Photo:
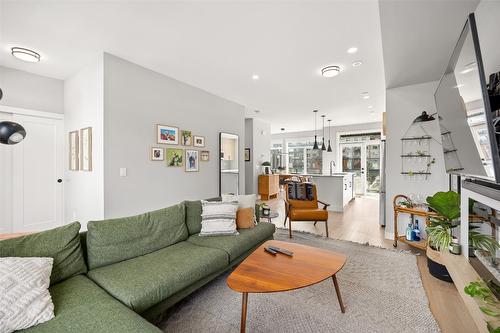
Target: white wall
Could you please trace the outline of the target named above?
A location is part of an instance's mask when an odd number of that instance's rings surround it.
[[[251,148],[251,162],[245,162],[245,173],[246,193],[251,194],[258,193],[258,177],[262,172],[261,164],[266,161],[270,162],[270,153],[271,141],[270,124],[255,118],[245,120],[245,148]]]
[[[244,107],[240,105],[109,54],[104,55],[104,164],[105,218],[131,215],[168,206],[186,199],[198,199],[212,197],[218,195],[218,138],[221,131],[238,134],[240,139],[240,149],[243,150],[244,136]],[[200,162],[200,172],[187,173],[183,168],[168,168],[165,162],[150,161],[150,150],[151,146],[169,147],[156,143],[156,124],[166,124],[189,130],[195,135],[206,136],[206,147],[199,150],[210,150],[210,162]],[[240,153],[240,192],[245,194],[244,154]],[[127,177],[119,177],[119,170],[122,166],[127,168]]]
[[[70,171],[68,166],[69,160],[65,158],[65,210],[64,221],[68,223],[78,219],[82,225],[82,229],[86,229],[86,223],[90,220],[100,219],[104,218],[103,137],[103,55],[64,82],[65,133],[65,157],[68,156],[68,132],[91,126],[92,130],[92,171]]]
[[[500,1],[483,0],[479,4],[475,12],[476,21],[481,50],[486,77],[486,82],[488,82],[490,74],[500,71],[500,47],[499,42],[500,20]]]
[[[251,161],[244,161],[245,175],[245,186],[246,194],[251,194],[253,189],[253,183],[254,179],[253,170],[253,141],[253,119],[247,118],[245,121],[245,134],[244,149],[249,148],[251,153]]]
[[[0,66],[0,87],[4,94],[3,98],[0,102],[1,105],[56,113],[64,113],[63,100],[63,81],[42,76],[22,71]]]
[[[441,145],[434,141],[431,142],[430,154],[436,158],[436,162],[431,168],[432,173],[427,180],[407,180],[401,173],[401,139],[413,120],[424,110],[431,114],[436,112],[434,93],[438,82],[430,82],[420,84],[401,87],[386,90],[386,165],[386,238],[393,238],[393,224],[394,219],[392,203],[393,197],[398,194],[409,195],[413,193],[423,195],[424,198],[439,191],[446,191],[448,187],[448,177],[445,171],[444,160]],[[438,122],[425,123],[425,130],[440,142],[441,138]],[[407,219],[401,218],[398,227],[400,233],[404,233],[404,228],[407,223]]]

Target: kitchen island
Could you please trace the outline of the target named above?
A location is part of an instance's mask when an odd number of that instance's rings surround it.
[[[339,212],[343,212],[345,207],[354,197],[354,173],[334,173],[330,175],[312,175],[313,182],[316,186],[319,200],[330,204],[328,210]]]

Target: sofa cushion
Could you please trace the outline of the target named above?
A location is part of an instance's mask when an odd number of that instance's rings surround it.
[[[197,246],[188,242],[181,242],[149,254],[89,271],[88,276],[106,291],[136,312],[140,313],[157,304],[179,291],[199,280],[228,266],[228,257],[225,252],[217,249],[210,249]]]
[[[202,204],[200,200],[194,201],[184,201],[186,209],[186,224],[190,235],[201,232],[201,228],[202,216],[201,218],[202,210]]]
[[[50,288],[50,291],[55,308],[55,318],[49,321],[22,331],[28,333],[53,333],[64,332],[95,333],[105,333],[109,332],[132,333],[140,332],[151,333],[159,333],[162,331],[157,328],[112,297],[88,278],[82,275],[78,275],[55,285]]]
[[[101,221],[92,221],[88,223],[87,242],[87,252],[89,269],[93,269],[150,253],[176,243],[187,239],[188,235],[188,231],[185,222],[185,208],[184,204],[178,204],[170,207],[135,216],[129,217],[112,219]]]
[[[50,279],[53,261],[53,258],[39,258],[5,257],[0,259],[0,332],[7,333],[26,328],[48,321],[54,317],[54,308],[49,291]]]
[[[84,261],[81,247],[79,234],[80,226],[79,222],[74,223],[42,232],[0,241],[0,257],[49,257],[54,259],[52,271],[50,279],[51,285],[68,278],[74,275],[87,272],[87,268]]]
[[[193,235],[188,238],[188,242],[205,247],[223,250],[229,255],[230,262],[234,260],[247,251],[251,249],[261,242],[271,237],[275,231],[275,227],[273,223],[262,222],[250,229],[239,229],[240,235],[224,236],[201,237],[197,234]]]

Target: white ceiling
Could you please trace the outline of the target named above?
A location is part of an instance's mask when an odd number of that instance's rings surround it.
[[[402,0],[398,1],[392,0],[380,0],[380,13],[386,86],[390,88],[438,80],[444,72],[469,13],[473,12],[480,0]]]
[[[141,2],[114,1],[110,2],[50,1],[3,1],[0,20],[1,34],[0,65],[61,79],[67,78],[104,51],[110,53],[239,103],[248,107],[248,116],[255,116],[254,110],[260,110],[258,117],[271,123],[273,132],[278,132],[282,126],[288,131],[309,130],[314,126],[312,109],[316,108],[333,120],[334,125],[379,121],[385,106],[385,87],[378,3],[374,0],[359,1],[279,1],[169,2],[165,1]],[[13,58],[8,51],[13,45],[31,48],[42,54],[42,62],[35,64],[25,63]],[[327,79],[322,77],[319,72],[323,65],[341,65],[343,71],[338,77]],[[352,56],[345,51],[353,45],[360,50]],[[356,60],[363,60],[363,65],[355,70],[351,63]],[[370,100],[361,99],[360,92],[369,91]],[[255,81],[250,77],[257,73],[261,78]],[[370,114],[369,105],[373,105],[374,115]]]

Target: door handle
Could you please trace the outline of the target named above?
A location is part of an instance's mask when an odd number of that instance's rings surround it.
[[[59,183],[62,183],[62,179],[57,179],[58,184]]]

